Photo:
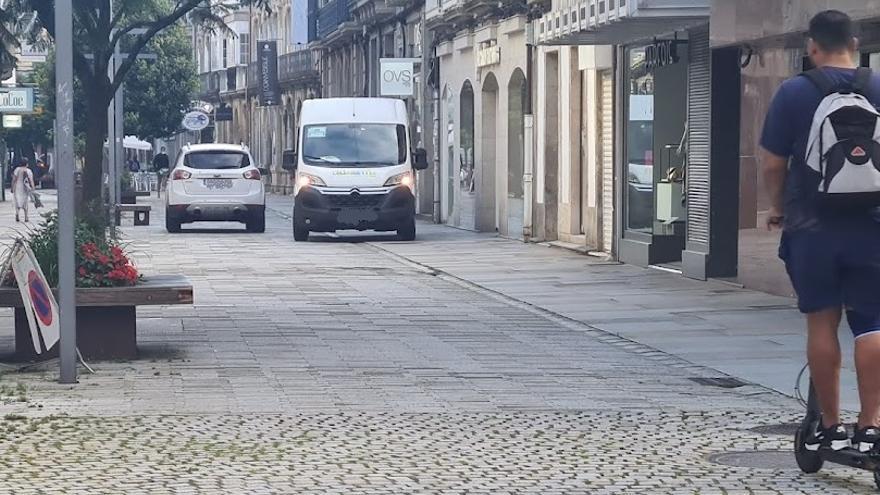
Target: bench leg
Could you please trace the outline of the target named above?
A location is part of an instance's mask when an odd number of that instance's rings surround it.
[[[148,226],[150,219],[150,211],[134,211],[134,226]]]
[[[137,355],[136,324],[136,308],[132,306],[120,307],[77,307],[77,345],[86,360],[92,359],[103,360],[126,359],[135,359]],[[43,360],[58,357],[58,344],[43,354],[36,354],[26,316],[22,308],[15,308],[15,331],[16,359],[26,361]]]
[[[115,307],[77,307],[77,340],[78,346],[85,359],[97,359],[101,360],[118,359],[135,359],[137,355],[136,326],[136,308],[132,306],[119,306]]]
[[[27,361],[40,361],[50,359],[58,356],[58,350],[57,346],[45,353],[41,354],[37,354],[34,348],[33,340],[26,314],[23,308],[15,308],[14,313],[15,341],[15,354],[16,360]]]

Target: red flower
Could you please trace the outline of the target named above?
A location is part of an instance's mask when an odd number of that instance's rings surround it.
[[[109,263],[110,259],[109,257],[103,254],[101,254],[98,256],[98,260],[101,264],[105,265]]]
[[[84,267],[80,267],[79,270],[79,274],[81,277],[85,277],[87,274],[86,268]]]

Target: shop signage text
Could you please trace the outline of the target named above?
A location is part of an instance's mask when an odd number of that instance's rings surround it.
[[[415,77],[414,66],[418,59],[400,58],[386,58],[380,60],[380,92],[381,96],[401,96],[408,97],[414,95],[414,79]]]
[[[259,44],[259,51],[258,66],[259,72],[260,106],[270,106],[279,105],[280,101],[280,90],[278,76],[278,62],[277,41],[261,41]]]
[[[200,131],[208,127],[210,120],[209,115],[200,110],[194,110],[187,113],[183,118],[182,125],[185,129],[192,131]]]
[[[0,88],[0,112],[21,113],[29,113],[33,112],[34,106],[34,88]]]
[[[12,128],[20,128],[23,126],[23,122],[22,115],[8,114],[4,114],[2,117],[2,124],[3,128],[11,129]]]
[[[482,48],[477,51],[477,67],[479,68],[499,64],[501,61],[501,53],[500,46],[495,45]]]
[[[680,58],[677,52],[677,47],[680,42],[677,40],[658,40],[645,48],[645,54],[646,68],[650,73],[660,67],[672,65],[678,62]]]
[[[233,108],[227,104],[224,104],[216,108],[215,113],[215,121],[233,121]]]

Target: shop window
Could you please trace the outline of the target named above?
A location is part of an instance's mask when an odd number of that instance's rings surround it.
[[[626,230],[656,235],[683,236],[685,231],[686,207],[684,192],[684,173],[687,159],[686,154],[687,73],[686,46],[683,42],[661,40],[651,45],[627,49],[627,78],[628,82],[625,167],[627,179],[625,194]],[[670,50],[674,50],[675,57],[670,56]]]

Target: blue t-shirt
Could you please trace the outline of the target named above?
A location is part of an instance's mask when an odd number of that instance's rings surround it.
[[[762,147],[776,155],[791,159],[785,184],[784,199],[785,229],[789,231],[805,229],[818,229],[839,218],[841,214],[819,209],[816,202],[818,187],[821,179],[818,173],[809,168],[805,162],[806,145],[814,114],[824,97],[819,88],[806,77],[797,76],[783,82],[772,101],[765,120],[761,141]],[[841,87],[849,87],[854,81],[855,69],[835,68],[829,67],[822,69],[829,78]],[[880,75],[874,73],[867,96],[874,106],[880,108]],[[866,211],[864,218],[877,218],[876,212]],[[846,212],[847,217],[852,217],[854,212]]]

